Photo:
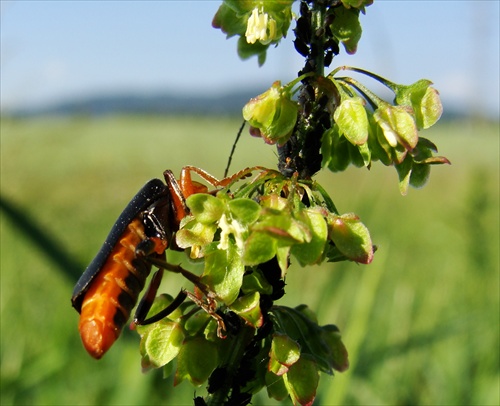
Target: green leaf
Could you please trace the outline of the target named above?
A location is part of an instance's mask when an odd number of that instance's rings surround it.
[[[232,215],[239,222],[243,225],[249,225],[253,223],[258,220],[260,214],[261,208],[259,204],[252,199],[242,198],[237,198],[229,201],[228,205]]]
[[[251,227],[252,235],[255,233],[264,233],[275,239],[279,246],[284,246],[311,240],[311,232],[307,224],[302,221],[297,220],[293,218],[286,207],[284,207],[280,210],[276,209],[266,209],[262,211],[260,220]],[[269,201],[274,201],[277,203],[284,201],[288,206],[288,201],[284,199],[266,199]]]
[[[280,81],[276,81],[267,91],[256,97],[251,99],[243,108],[243,118],[249,122],[251,126],[259,129],[261,134],[267,143],[272,144],[276,143],[281,144],[286,142],[294,127],[296,122],[298,111],[298,106],[297,102],[293,101],[289,92],[282,87]]]
[[[341,339],[341,336],[337,327],[333,325],[326,325],[322,327],[322,339],[326,342],[329,349],[329,356],[325,358],[329,361],[332,368],[340,372],[346,371],[349,367],[348,353],[346,348]]]
[[[420,128],[427,129],[436,123],[442,115],[443,109],[439,96],[439,92],[435,89],[431,87],[428,87],[423,96],[419,95],[412,96],[412,104],[415,110],[418,124]]]
[[[426,79],[422,79],[409,86],[399,85],[393,85],[392,87],[396,95],[395,100],[397,104],[410,107],[414,110],[416,121],[418,128],[423,129],[429,128],[437,122],[441,116],[443,110],[438,91],[435,88],[431,87],[432,82]]]
[[[341,42],[342,42],[348,54],[354,54],[357,49],[357,45],[361,37],[362,29],[359,20],[359,10],[354,8],[336,7],[334,12],[335,16],[334,22],[330,25],[333,35]]]
[[[381,128],[387,141],[394,149],[399,143],[409,150],[413,149],[418,144],[418,133],[416,124],[414,118],[406,108],[401,106],[391,106],[387,104],[379,107],[375,112],[373,116],[375,120]]]
[[[186,204],[197,221],[203,224],[212,224],[219,220],[224,212],[224,205],[221,200],[211,195],[204,193],[200,193],[189,196],[186,200]]]
[[[207,312],[203,311],[199,311],[189,316],[184,325],[184,328],[188,335],[194,336],[204,330],[208,323],[212,318]]]
[[[319,373],[315,362],[305,357],[301,357],[298,362],[292,365],[283,377],[284,381],[294,405],[298,404],[303,405],[312,405],[316,396],[316,392],[319,381]]]
[[[287,336],[298,342],[301,348],[301,354],[309,356],[314,360],[321,371],[332,374],[334,369],[342,371],[343,367],[347,367],[347,357],[347,353],[342,355],[342,348],[344,348],[339,336],[333,337],[328,336],[334,327],[338,334],[338,329],[334,326],[328,326],[320,327],[317,323],[316,318],[312,311],[304,305],[293,308],[274,305],[270,311],[270,316],[273,323],[274,331]]]
[[[177,368],[175,376],[174,385],[177,385],[185,379],[188,379],[193,385],[198,386],[204,383],[208,378],[211,373],[216,367],[218,363],[218,354],[216,345],[202,338],[197,337],[184,342],[178,357]]]
[[[289,138],[296,123],[299,108],[296,102],[285,97],[281,97],[279,101],[274,119],[270,126],[262,131],[268,143],[276,143],[279,145],[283,145]]]
[[[174,300],[172,296],[167,294],[162,294],[157,296],[154,301],[147,315],[147,318],[152,316],[158,313],[167,307]],[[151,324],[143,325],[136,325],[136,331],[142,336],[145,334],[155,326],[155,323]],[[163,320],[177,321],[182,315],[182,310],[179,308],[177,308],[164,319]]]
[[[290,13],[291,11],[291,7],[293,3],[296,0],[282,0],[278,1],[262,2],[264,6],[264,10],[267,11],[275,13],[285,13],[286,17],[286,18],[290,19],[291,17]],[[253,5],[257,2],[253,1]],[[237,0],[235,1],[239,1],[241,0]]]
[[[300,357],[300,347],[297,342],[286,335],[280,334],[274,334],[272,340],[268,370],[279,376],[280,376],[286,373],[291,365],[298,361]]]
[[[334,119],[338,126],[340,134],[345,136],[353,145],[358,145],[365,144],[368,138],[368,129],[369,127],[368,118],[365,107],[365,101],[360,97],[355,97],[353,98],[348,98],[344,99],[338,108],[334,111]]]
[[[350,213],[339,216],[331,214],[328,219],[329,233],[331,239],[339,250],[348,258],[357,262],[367,264],[371,262],[373,258],[373,247],[368,229],[364,226],[356,215]]]
[[[224,0],[223,4],[227,5],[229,7],[234,11],[236,15],[245,15],[251,11],[255,8],[255,1],[253,0]]]
[[[322,214],[313,210],[306,209],[301,211],[297,215],[299,220],[307,226],[311,233],[311,237],[310,241],[292,245],[291,249],[291,253],[297,260],[303,266],[317,263],[321,259],[326,243],[328,231],[326,221]]]
[[[285,400],[289,395],[282,376],[279,376],[271,372],[267,371],[265,375],[265,382],[267,389],[268,397],[276,400],[281,401]]]
[[[242,284],[243,276],[245,268],[241,260],[241,254],[234,244],[229,244],[228,250],[215,250],[205,255],[205,269],[202,277],[202,281],[207,284],[210,288],[226,305],[230,305],[237,297]]]
[[[231,306],[231,309],[246,321],[250,325],[255,328],[261,327],[263,323],[263,316],[260,307],[260,296],[259,291],[239,297]]]
[[[219,29],[227,35],[227,39],[235,35],[244,35],[246,28],[246,18],[237,15],[234,9],[233,9],[224,3],[219,7],[214,17],[212,22],[212,26]]]
[[[368,143],[366,143],[357,146],[359,153],[363,160],[364,166],[369,168],[371,163],[371,151],[369,146]]]
[[[417,164],[413,163],[409,182],[412,187],[419,188],[424,186],[427,182],[429,178],[430,174],[430,166],[427,164]]]
[[[273,287],[269,283],[266,278],[258,268],[256,268],[249,272],[246,273],[243,278],[243,282],[241,290],[245,294],[256,292],[258,292],[269,295],[273,292]]]
[[[282,87],[280,81],[276,81],[270,88],[263,93],[253,98],[244,106],[242,111],[244,119],[252,126],[261,129],[269,127],[272,123],[275,115],[281,92]]]
[[[249,44],[246,40],[244,35],[238,39],[237,46],[238,55],[242,60],[248,59],[253,56],[258,56],[258,63],[261,67],[265,62],[267,50],[270,44],[264,45],[259,41],[253,44]]]
[[[193,220],[184,224],[180,230],[175,234],[177,247],[185,249],[196,247],[203,248],[213,241],[217,228],[216,224],[211,224],[209,225],[201,223],[195,220]],[[191,256],[198,257],[196,254]],[[195,249],[191,252],[194,253]]]
[[[318,323],[317,315],[306,305],[302,304],[295,307],[295,310],[308,319],[308,320],[317,325]]]
[[[368,142],[371,154],[372,161],[380,160],[383,164],[387,166],[392,164],[391,153],[392,149],[384,136],[381,128],[371,119],[371,129],[369,135],[369,140]]]
[[[400,193],[404,196],[407,194],[413,165],[411,158],[407,158],[401,163],[395,166],[398,174],[399,180],[399,185]]]
[[[328,164],[328,168],[333,172],[337,172],[344,171],[347,167],[351,161],[350,160],[349,143],[345,137],[341,136],[338,132],[338,125],[334,123],[334,125],[325,135],[331,137],[331,146],[330,159]]]
[[[284,246],[286,247],[278,247],[277,251],[276,256],[281,272],[282,277],[284,278],[288,269],[289,263],[289,259],[290,247]]]
[[[261,203],[262,207],[272,209],[271,213],[264,212],[262,217],[264,217],[270,214],[280,215],[282,211],[284,211],[289,205],[288,200],[282,197],[275,193],[270,192],[270,194],[264,194],[261,198]]]
[[[409,182],[412,187],[418,188],[424,186],[428,179],[430,174],[430,166],[426,162],[426,160],[432,157],[432,152],[431,148],[436,146],[429,144],[428,140],[419,141],[417,146],[413,152],[411,157],[412,161],[412,167]]]
[[[149,360],[150,365],[156,368],[160,367],[168,363],[178,355],[184,338],[184,333],[182,327],[177,322],[164,322],[160,323],[155,323],[154,326],[143,338],[144,342],[143,349]]]
[[[248,266],[261,264],[273,258],[276,254],[277,246],[278,248],[277,240],[265,232],[261,232],[257,231],[252,233],[245,242],[245,246],[242,260],[244,264]]]

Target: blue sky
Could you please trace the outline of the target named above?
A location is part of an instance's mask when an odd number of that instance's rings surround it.
[[[44,105],[71,98],[100,94],[132,91],[145,94],[167,91],[173,93],[224,93],[235,89],[255,86],[257,95],[276,80],[290,81],[301,67],[302,61],[292,47],[293,32],[276,48],[270,49],[266,64],[258,69],[256,58],[241,62],[236,53],[236,39],[226,40],[224,35],[210,26],[220,1],[83,1],[1,0],[1,109]],[[423,77],[432,80],[442,96],[445,107],[480,111],[494,117],[499,116],[499,1],[489,1],[406,1],[375,0],[361,20],[364,31],[356,56],[348,56],[343,50],[330,67],[347,64],[371,70],[396,82],[409,84]],[[373,82],[369,79],[362,80],[370,87]]]

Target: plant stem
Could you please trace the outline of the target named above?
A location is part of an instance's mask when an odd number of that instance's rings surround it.
[[[359,68],[348,66],[340,66],[333,71],[327,76],[332,77],[341,70],[348,70],[366,75],[367,76],[378,81],[390,89],[394,92],[397,90],[398,85],[393,82],[378,75],[369,71]]]
[[[312,38],[311,47],[316,47],[317,51],[316,55],[314,55],[315,69],[315,73],[319,76],[324,76],[324,48],[325,36],[320,34],[323,29],[324,23],[324,17],[326,9],[325,5],[319,1],[315,1],[312,5],[312,9],[311,28],[313,33]]]
[[[231,349],[227,353],[226,359],[223,359],[219,365],[226,367],[226,378],[224,384],[215,392],[207,397],[206,402],[207,406],[219,406],[225,403],[233,386],[233,378],[238,375],[238,371],[245,349],[253,337],[255,332],[253,328],[246,326],[242,326],[236,336],[231,336],[227,338],[227,346]]]
[[[352,78],[348,77],[342,77],[335,80],[341,81],[350,85],[360,92],[370,104],[374,109],[375,109],[381,106],[388,105],[388,103],[379,97],[363,85],[356,80]]]
[[[304,68],[299,72],[299,77],[302,84],[299,88],[299,94],[298,101],[300,105],[300,114],[292,135],[284,145],[278,147],[278,154],[279,158],[278,167],[281,173],[287,177],[291,177],[294,173],[298,173],[298,179],[310,179],[321,167],[322,158],[321,151],[321,136],[329,128],[328,119],[325,115],[326,110],[320,106],[320,102],[316,98],[319,94],[317,80],[324,76],[325,53],[327,49],[326,44],[328,37],[325,32],[325,17],[327,13],[327,2],[315,1],[310,5],[308,1],[302,0],[300,6],[300,16],[297,22],[297,27],[295,31],[296,39],[301,46],[296,48],[305,58]]]

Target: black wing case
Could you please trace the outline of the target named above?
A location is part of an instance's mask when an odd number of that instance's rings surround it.
[[[169,191],[165,184],[160,179],[152,179],[142,187],[140,191],[136,194],[123,211],[115,223],[97,255],[88,266],[76,284],[73,292],[72,301],[72,306],[80,313],[83,299],[92,281],[100,271],[114,247],[128,226],[138,214],[168,195]]]

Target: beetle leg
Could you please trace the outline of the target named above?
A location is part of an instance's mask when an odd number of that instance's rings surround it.
[[[156,296],[157,291],[161,282],[163,274],[163,269],[158,269],[153,276],[149,285],[146,292],[141,299],[137,307],[136,311],[134,315],[133,324],[138,325],[143,324]]]
[[[172,203],[173,219],[177,224],[173,225],[173,229],[178,229],[179,224],[182,219],[189,213],[189,209],[187,208],[185,198],[188,197],[184,195],[183,191],[180,186],[172,172],[173,171],[167,170],[163,172],[164,174],[165,181],[170,192]]]
[[[216,313],[217,307],[217,302],[210,290],[208,286],[202,283],[200,277],[185,269],[178,265],[173,265],[160,258],[150,257],[146,257],[143,259],[160,269],[155,273],[146,293],[137,308],[134,318],[133,324],[139,325],[150,324],[160,320],[172,312],[188,297],[199,307],[209,314],[217,323],[217,334],[219,338],[226,338],[226,329],[224,321],[220,315]],[[147,320],[143,320],[147,315],[151,307],[157,292],[163,274],[162,270],[179,273],[195,285],[206,296],[206,302],[205,302],[192,293],[182,289],[179,294],[169,306]]]
[[[159,268],[175,273],[179,273],[196,286],[202,291],[202,293],[208,296],[210,295],[210,290],[208,286],[201,282],[201,278],[197,275],[183,268],[179,265],[174,265],[169,263],[163,259],[159,258],[151,257],[145,257],[144,259],[153,265]]]
[[[185,293],[189,299],[193,301],[198,307],[202,309],[212,317],[217,323],[217,336],[223,339],[227,337],[225,324],[223,319],[216,311],[217,302],[209,296],[205,296],[208,298],[206,303],[190,292],[186,291]]]
[[[184,301],[187,296],[186,292],[183,288],[179,293],[169,305],[153,316],[143,321],[140,325],[145,325],[154,323],[163,319],[169,315],[177,309]]]
[[[165,308],[150,318],[146,318],[148,313],[151,308],[157,293],[163,274],[163,268],[160,268],[153,276],[146,292],[142,298],[136,310],[131,326],[152,324],[166,317],[178,308],[182,303],[186,297],[186,292],[182,289],[175,299]]]
[[[191,176],[191,171],[197,174],[209,184],[215,187],[220,186],[220,181],[216,178],[200,168],[192,166],[184,166],[181,171],[179,182],[183,191],[184,192],[188,192],[188,196],[189,195],[194,193],[207,192],[202,190],[198,191],[198,182],[193,182]]]
[[[241,179],[248,177],[254,171],[269,172],[269,169],[259,166],[249,167],[239,171],[231,176],[219,180],[211,175],[205,171],[199,168],[192,166],[184,166],[181,172],[181,177],[179,183],[182,190],[189,190],[189,183],[198,183],[191,180],[191,172],[194,172],[211,185],[216,188],[219,187],[225,187]],[[197,190],[192,193],[200,193]],[[185,194],[185,198],[189,196],[189,194]]]

